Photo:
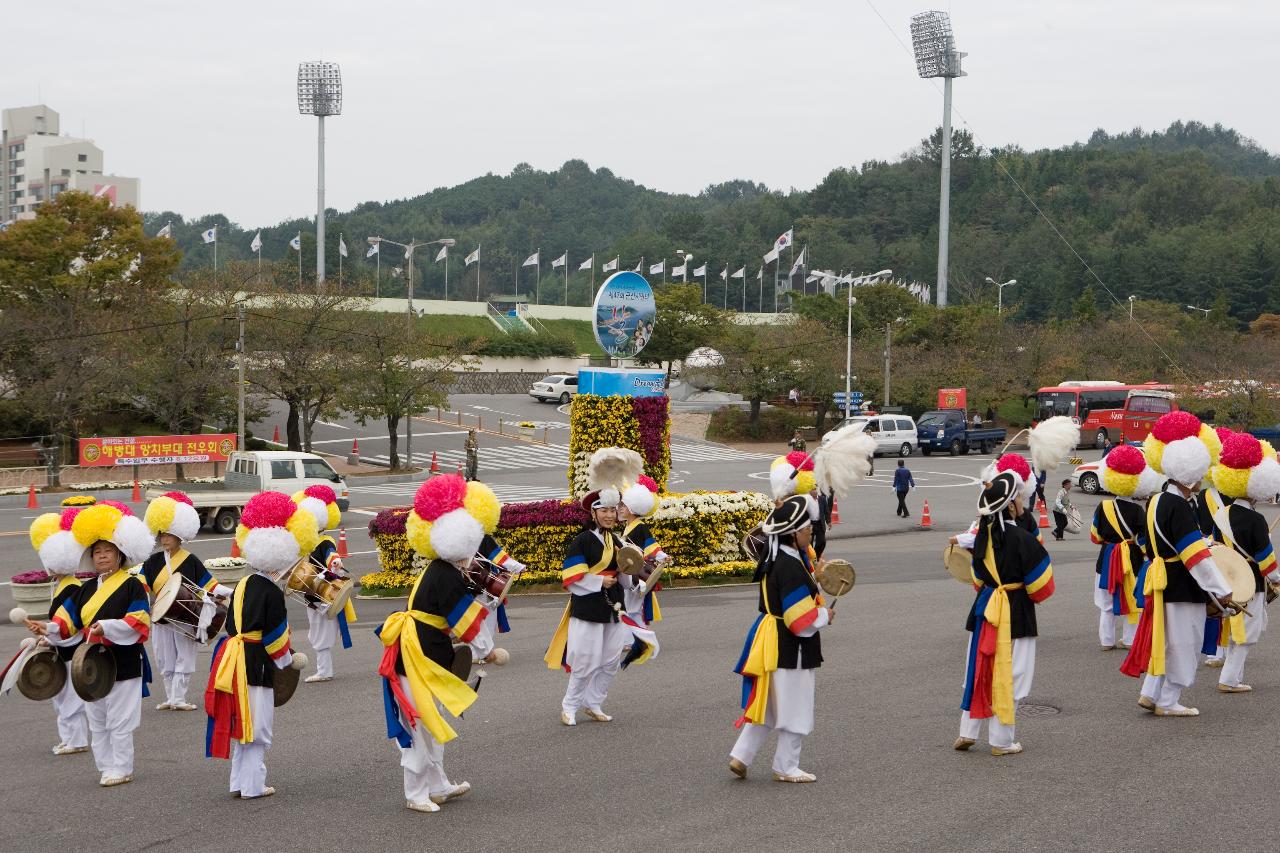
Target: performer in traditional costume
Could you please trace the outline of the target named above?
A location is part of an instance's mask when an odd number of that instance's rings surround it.
[[[562,565],[561,582],[571,596],[543,660],[549,669],[563,668],[570,676],[562,702],[560,720],[564,726],[575,726],[579,709],[596,722],[610,722],[614,718],[602,709],[610,685],[624,664],[623,655],[627,653],[627,663],[642,663],[657,654],[656,637],[641,623],[625,614],[624,582],[619,579],[617,552],[625,544],[617,532],[618,512],[624,482],[638,480],[644,460],[634,451],[613,447],[596,450],[588,465],[588,484],[594,489],[579,501],[591,518],[587,526],[569,543]]]
[[[323,573],[325,580],[332,581],[348,576],[332,536],[324,534],[337,528],[342,521],[334,489],[324,485],[314,485],[292,495],[293,501],[312,514],[321,533],[318,543],[309,556],[310,563]],[[316,672],[304,679],[308,683],[327,682],[333,679],[332,647],[341,633],[343,648],[352,648],[349,623],[357,621],[354,606],[348,599],[342,611],[334,615],[328,613],[322,601],[307,596],[308,641],[316,655]]]
[[[1096,509],[1091,526],[1091,539],[1100,549],[1095,568],[1098,578],[1094,588],[1094,602],[1100,613],[1098,634],[1101,650],[1106,651],[1131,646],[1137,630],[1141,608],[1138,602],[1143,594],[1137,585],[1145,567],[1146,509],[1141,502],[1160,487],[1160,478],[1147,464],[1141,451],[1130,445],[1118,445],[1102,461],[1102,486],[1117,498],[1103,500]]]
[[[656,511],[658,504],[656,495],[658,487],[654,479],[641,475],[637,482],[622,490],[618,507],[618,518],[622,526],[622,539],[642,550],[646,561],[661,564],[669,563],[671,559],[655,539],[645,520]],[[657,598],[657,592],[661,587],[660,582],[650,593],[644,594],[645,582],[638,576],[633,575],[622,578],[625,606],[628,614],[647,625],[662,620],[661,612]]]
[[[1197,716],[1198,710],[1180,703],[1181,694],[1193,685],[1205,628],[1205,611],[1210,595],[1224,601],[1231,591],[1211,556],[1208,542],[1199,526],[1190,500],[1213,462],[1205,436],[1214,433],[1189,412],[1179,411],[1160,416],[1142,450],[1150,467],[1169,478],[1167,489],[1152,496],[1147,508],[1146,523],[1149,564],[1143,586],[1145,604],[1134,643],[1120,671],[1135,677],[1146,673],[1138,705],[1160,716]]]
[[[184,548],[184,543],[194,539],[200,529],[200,518],[186,493],[171,491],[151,501],[143,519],[157,539],[160,550],[148,557],[142,564],[141,575],[153,599],[174,575],[180,575],[209,595],[224,598],[231,594],[231,588],[218,583],[199,559]],[[188,702],[186,696],[191,675],[194,671],[197,645],[194,639],[163,624],[152,625],[151,642],[165,687],[165,699],[155,707],[159,710],[193,711],[197,706]]]
[[[306,667],[306,656],[292,651],[285,597],[280,585],[284,573],[315,548],[319,536],[314,516],[281,492],[263,492],[251,498],[242,512],[236,540],[253,573],[237,582],[225,621],[226,636],[216,645],[205,695],[205,706],[209,719],[206,740],[206,757],[231,759],[229,791],[239,799],[254,799],[273,795],[277,789],[267,785],[266,753],[273,744],[276,670],[291,667],[296,670]]]
[[[993,756],[1020,754],[1023,748],[1015,738],[1016,704],[1030,693],[1035,667],[1036,641],[1038,634],[1035,606],[1050,597],[1055,589],[1051,561],[1041,542],[1016,524],[1023,492],[1017,473],[1007,470],[993,477],[979,499],[980,524],[974,547],[972,574],[977,595],[965,624],[970,636],[959,736],[953,748],[966,751],[978,741],[982,720],[990,720],[988,738]]]
[[[144,583],[127,570],[149,555],[153,539],[144,522],[116,505],[103,502],[77,511],[71,521],[71,532],[80,549],[79,571],[96,572],[97,576],[81,585],[75,595],[65,597],[49,622],[28,622],[28,627],[37,635],[46,636],[53,645],[66,646],[84,642],[106,645],[115,663],[115,683],[106,697],[84,704],[91,735],[92,748],[102,787],[109,787],[132,782],[134,771],[133,731],[139,726],[144,686],[144,644],[150,631],[150,610]]]
[[[1213,471],[1218,464],[1222,445],[1235,431],[1225,427],[1215,427],[1202,433],[1211,455],[1210,468],[1199,490],[1192,496],[1191,501],[1200,528],[1205,537],[1213,542],[1222,543],[1226,541],[1214,520],[1218,511],[1231,503],[1232,499],[1224,495],[1214,486]],[[1204,640],[1201,652],[1203,665],[1210,668],[1220,668],[1224,663],[1225,648],[1218,645],[1223,622],[1218,616],[1206,616]]]
[[[78,509],[68,509],[60,513],[44,513],[34,520],[30,529],[30,538],[43,566],[55,583],[47,618],[50,622],[67,602],[74,602],[80,590],[81,582],[75,576],[83,550],[69,530]],[[67,678],[61,690],[51,701],[56,714],[59,743],[52,748],[53,755],[79,754],[89,750],[89,725],[84,702],[76,692],[71,679]],[[83,637],[77,632],[69,644],[55,646],[59,658],[69,667],[72,656]]]
[[[808,565],[801,555],[810,547],[813,519],[819,514],[815,502],[805,494],[785,498],[766,518],[761,528],[769,543],[761,557],[752,581],[759,584],[758,615],[748,632],[735,672],[742,676],[742,714],[737,723],[742,730],[730,754],[729,770],[745,780],[749,767],[771,730],[777,730],[777,742],[772,767],[775,781],[799,783],[816,782],[816,776],[800,768],[799,761],[803,739],[813,728],[816,670],[823,661],[819,631],[833,620],[833,612],[825,603]]]
[[[980,476],[983,483],[990,483],[1000,473],[1009,471],[1015,474],[1019,494],[1018,509],[1014,524],[1032,535],[1043,544],[1039,526],[1035,517],[1028,509],[1037,487],[1037,480],[1030,463],[1022,454],[1012,453],[1003,453],[997,460],[985,467]]]
[[[1267,522],[1255,508],[1255,501],[1273,499],[1280,490],[1280,466],[1272,446],[1247,433],[1235,433],[1224,441],[1219,464],[1210,469],[1216,489],[1230,502],[1216,510],[1214,521],[1226,544],[1248,561],[1253,574],[1255,594],[1246,611],[1224,620],[1220,645],[1225,648],[1225,657],[1218,684],[1218,691],[1231,694],[1251,692],[1252,687],[1243,681],[1244,667],[1249,651],[1260,639],[1267,626],[1266,599],[1267,584],[1280,580]]]
[[[481,623],[480,634],[471,645],[474,659],[483,663],[503,666],[509,661],[509,654],[506,649],[496,646],[496,634],[511,631],[505,603],[496,604],[491,600],[482,600],[482,604],[492,615]],[[526,566],[510,554],[492,535],[493,531],[486,529],[476,556],[485,558],[481,564],[486,564],[491,572],[508,571],[514,578],[526,570]]]
[[[458,736],[439,711],[440,705],[456,718],[474,703],[477,693],[454,671],[458,649],[470,659],[466,644],[482,643],[481,626],[493,615],[470,594],[463,572],[474,558],[487,529],[495,529],[501,505],[490,489],[479,482],[467,482],[459,475],[439,475],[424,482],[415,495],[413,508],[406,519],[406,535],[413,550],[431,561],[412,588],[406,609],[390,615],[377,632],[385,648],[378,672],[382,678],[388,737],[396,740],[400,748],[406,809],[422,812],[437,812],[442,804],[472,790],[469,782],[450,783],[443,766],[444,745]]]

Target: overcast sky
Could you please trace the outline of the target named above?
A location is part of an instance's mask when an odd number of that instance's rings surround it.
[[[182,2],[142,0],[121,4],[67,0],[31,19],[32,27],[5,40],[0,107],[44,102],[61,113],[63,132],[93,138],[105,151],[106,171],[141,178],[144,210],[172,209],[188,217],[219,211],[249,228],[315,212],[315,118],[297,115],[294,79],[299,60],[339,61],[346,90],[343,115],[327,120],[327,206],[345,210],[363,201],[405,198],[524,162],[549,170],[574,157],[659,190],[694,193],[712,183],[744,177],[777,188],[810,188],[834,167],[900,156],[941,122],[941,82],[918,79],[910,52],[909,17],[930,7],[949,11],[968,76],[955,83],[956,126],[971,128],[984,146],[1054,147],[1086,139],[1094,129],[1163,128],[1176,118],[1231,125],[1272,152],[1280,150],[1280,110],[1276,108],[1274,55],[1280,39],[1280,3],[1270,0],[899,0],[803,0],[793,3],[712,0],[431,2]]]

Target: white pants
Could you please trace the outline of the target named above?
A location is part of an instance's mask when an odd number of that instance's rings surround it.
[[[57,716],[57,726],[61,743],[69,747],[80,748],[89,746],[89,728],[85,703],[75,691],[71,679],[68,677],[62,689],[51,701]]]
[[[1126,615],[1117,615],[1112,612],[1113,605],[1111,593],[1094,585],[1094,601],[1100,612],[1099,625],[1099,639],[1101,646],[1105,647],[1118,645],[1117,636],[1121,637],[1124,645],[1131,646],[1137,630],[1137,623],[1129,623]]]
[[[1154,701],[1159,708],[1168,709],[1177,706],[1182,692],[1193,685],[1203,643],[1205,624],[1205,604],[1177,602],[1164,604],[1165,622],[1165,674],[1160,676],[1146,675],[1140,694]]]
[[[472,651],[473,659],[478,663],[488,656],[494,649],[497,633],[497,607],[486,604],[485,607],[488,612],[482,621],[476,635],[469,645]]]
[[[337,618],[330,619],[322,612],[310,608],[306,611],[309,625],[308,640],[316,654],[316,676],[333,677],[332,649],[336,641],[338,633]]]
[[[730,755],[749,766],[772,729],[777,729],[778,735],[772,768],[777,773],[788,775],[800,774],[799,759],[803,738],[812,731],[816,676],[815,669],[779,669],[772,673],[764,725],[745,723]]]
[[[1225,659],[1219,681],[1221,685],[1234,686],[1242,684],[1244,667],[1250,648],[1260,640],[1267,624],[1265,593],[1256,593],[1248,606],[1250,613],[1243,616],[1245,631],[1245,642],[1239,645],[1229,638],[1226,650]]]
[[[266,775],[265,756],[272,743],[274,718],[274,693],[273,688],[249,686],[249,700],[253,721],[253,742],[241,743],[233,737],[231,743],[230,792],[239,792],[242,797],[260,796],[266,786]]]
[[[431,796],[446,793],[452,786],[445,773],[443,765],[444,745],[436,741],[418,719],[411,730],[412,744],[409,748],[401,748],[401,766],[403,770],[403,788],[406,801],[418,805],[427,803]],[[406,676],[399,676],[404,695],[413,695]]]
[[[620,623],[602,623],[590,622],[570,617],[568,631],[566,661],[570,669],[569,683],[562,701],[562,711],[571,716],[583,707],[600,712],[610,684],[619,671],[624,647],[633,639],[629,628]]]
[[[166,679],[174,673],[192,674],[195,670],[197,644],[194,640],[165,625],[156,624],[151,629],[152,646],[156,657],[157,666]]]
[[[142,689],[141,677],[117,681],[107,696],[100,700],[85,704],[85,712],[88,720],[95,763],[103,778],[131,776],[134,769],[134,754],[133,733],[140,724]]]
[[[1015,711],[1018,703],[1030,693],[1034,677],[1035,665],[1036,637],[1029,637],[1012,640],[1012,658],[1013,692]],[[1008,748],[1015,744],[1015,725],[1007,725],[1001,722],[998,717],[992,716],[989,720],[988,741],[992,747]],[[976,740],[980,737],[983,719],[972,719],[968,711],[962,711],[959,736]],[[970,644],[977,642],[978,631],[971,633]]]

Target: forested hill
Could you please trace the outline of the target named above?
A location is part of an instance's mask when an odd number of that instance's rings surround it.
[[[1123,303],[1130,296],[1204,305],[1225,299],[1241,321],[1280,309],[1276,267],[1280,255],[1280,160],[1231,129],[1180,121],[1162,132],[1094,133],[1089,141],[1054,150],[980,149],[962,132],[955,136],[952,193],[951,302],[995,301],[994,290],[984,279],[1018,279],[1004,299],[1029,320],[1068,315],[1082,294],[1104,306],[1111,300],[1034,208],[1028,195]],[[863,272],[891,268],[898,277],[930,283],[935,279],[939,133],[893,163],[874,161],[832,171],[811,191],[777,192],[746,180],[711,186],[695,197],[661,193],[573,159],[551,173],[520,164],[507,176],[490,175],[410,199],[364,204],[328,219],[328,270],[336,275],[338,233],[347,235],[346,277],[373,285],[374,259],[364,259],[368,234],[400,240],[452,237],[459,241],[450,256],[450,295],[475,297],[475,266],[464,274],[462,258],[481,246],[481,294],[512,293],[520,261],[540,247],[545,302],[564,299],[563,271],[550,272],[549,261],[569,251],[570,303],[587,304],[591,277],[576,268],[594,252],[597,266],[619,254],[625,268],[691,252],[695,267],[708,262],[710,299],[725,300],[718,272],[746,265],[749,287],[730,281],[729,307],[757,308],[756,270],[775,237],[794,225],[798,247],[808,245],[812,267]],[[219,224],[219,260],[249,258],[254,227],[234,225],[218,214],[186,222],[172,212],[147,214],[149,232],[171,219],[188,269],[210,265],[210,247],[200,244],[199,231]],[[311,220],[299,219],[263,229],[264,258],[297,263],[287,241],[302,230],[304,272],[310,277],[315,253]],[[419,294],[440,296],[445,265],[430,263],[435,250],[418,254]],[[404,263],[389,247],[383,259],[383,288],[390,292],[389,268]],[[532,294],[534,270],[520,271],[520,291]]]

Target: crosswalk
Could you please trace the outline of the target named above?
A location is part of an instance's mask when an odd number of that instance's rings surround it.
[[[480,471],[487,476],[494,471],[510,471],[553,468],[566,468],[568,464],[568,448],[564,445],[525,444],[504,446],[482,447],[478,449],[478,463]],[[671,447],[672,463],[678,465],[773,459],[773,454],[747,452],[711,444],[673,443]],[[465,464],[465,450],[446,449],[435,451],[436,461],[443,471],[452,471]],[[413,464],[425,467],[431,463],[433,454],[414,452]],[[367,455],[364,460],[374,464],[389,465],[389,455]]]
[[[568,485],[567,480],[561,485],[511,485],[487,483],[501,502],[527,502],[568,498]],[[375,495],[387,498],[408,498],[414,495],[421,483],[416,481],[410,482],[355,486],[349,487],[352,494]]]
[[[772,454],[741,451],[732,448],[706,444],[695,444],[673,443],[671,447],[672,462],[680,464],[702,462],[724,462],[754,460],[773,460],[778,454]]]

